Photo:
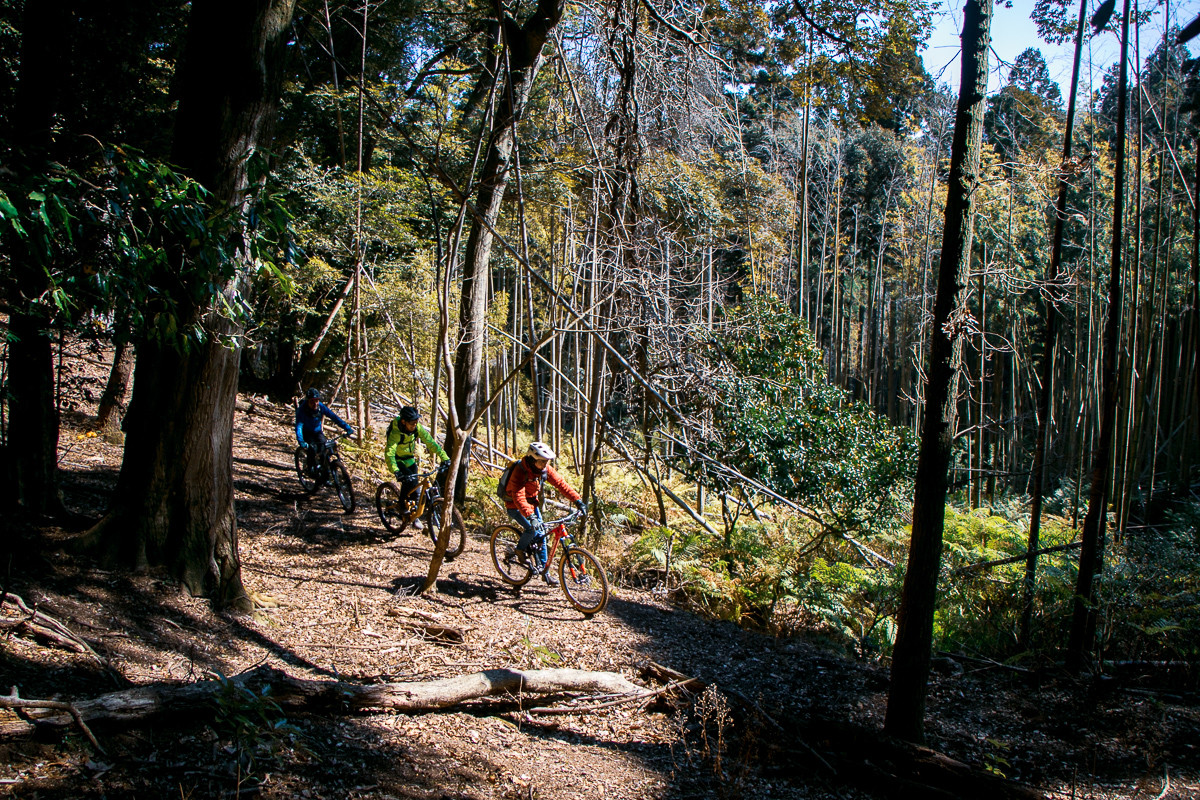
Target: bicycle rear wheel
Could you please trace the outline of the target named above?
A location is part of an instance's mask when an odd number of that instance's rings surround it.
[[[299,482],[306,493],[311,492],[315,489],[315,482],[307,470],[307,457],[306,452],[303,448],[297,447],[295,453],[295,467]]]
[[[397,534],[401,533],[408,524],[408,511],[405,503],[401,498],[401,489],[396,483],[388,481],[383,483],[378,487],[375,498],[375,504],[380,520],[388,531]]]
[[[520,558],[518,544],[521,537],[521,530],[511,525],[499,525],[493,529],[490,539],[491,554],[493,563],[502,580],[515,587],[521,587],[529,581],[533,573],[527,562]]]
[[[569,603],[586,616],[590,616],[604,609],[608,601],[609,589],[603,568],[593,554],[581,547],[572,546],[565,549],[559,563],[559,577],[561,587]]]
[[[452,560],[464,551],[466,540],[466,529],[461,514],[457,508],[451,507],[449,538],[445,555],[445,560]],[[445,500],[441,499],[432,505],[427,515],[428,533],[435,546],[437,537],[439,533],[445,509]]]
[[[330,459],[330,479],[345,513],[352,513],[355,508],[355,497],[351,478],[343,463],[338,459]]]

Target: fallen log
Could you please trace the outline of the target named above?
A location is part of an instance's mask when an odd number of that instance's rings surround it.
[[[313,712],[330,711],[341,712],[374,708],[411,712],[439,710],[486,697],[510,695],[538,695],[577,692],[630,695],[647,691],[616,673],[563,669],[533,670],[495,669],[439,680],[364,685],[346,682],[300,679],[269,667],[259,667],[227,680],[202,681],[190,684],[155,684],[111,693],[72,703],[78,717],[58,709],[25,708],[21,717],[13,713],[0,714],[0,736],[29,735],[39,728],[63,728],[80,722],[126,724],[146,721],[155,717],[210,712],[216,709],[215,699],[231,684],[248,690],[259,696],[269,695],[284,710]]]

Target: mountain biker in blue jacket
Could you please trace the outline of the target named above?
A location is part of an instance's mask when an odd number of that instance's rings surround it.
[[[324,452],[327,442],[322,430],[323,417],[327,417],[341,427],[347,435],[352,435],[353,431],[351,427],[320,401],[320,394],[316,388],[309,388],[306,393],[305,398],[297,405],[295,415],[296,425],[295,429],[298,445],[306,451],[308,471],[312,471],[317,459]]]

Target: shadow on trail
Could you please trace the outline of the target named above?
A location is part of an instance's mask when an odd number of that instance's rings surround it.
[[[372,719],[334,714],[280,713],[278,709],[260,708],[252,698],[225,699],[226,713],[242,710],[240,730],[217,714],[147,720],[133,730],[96,726],[107,748],[101,765],[80,757],[77,768],[59,770],[55,776],[38,781],[34,797],[60,799],[115,797],[383,797],[467,799],[479,797],[502,778],[505,764],[493,762],[487,741],[476,747],[465,741],[450,758],[438,744],[397,735],[394,728],[405,718],[377,716]],[[36,747],[5,750],[11,769],[19,769],[46,756]]]
[[[584,621],[585,617],[570,606],[559,588],[532,581],[519,591],[493,577],[461,573],[451,570],[447,576],[438,578],[436,582],[437,592],[429,595],[427,600],[454,608],[458,606],[450,600],[472,600],[505,606],[521,614],[548,622],[568,623]],[[397,597],[411,597],[418,593],[425,580],[425,576],[404,576],[393,579],[390,592]]]
[[[254,458],[243,458],[234,456],[232,460],[234,464],[238,464],[248,466],[253,466],[265,469],[287,473],[291,476],[294,472],[294,464],[286,464]]]
[[[495,603],[498,598],[498,587],[493,584],[479,582],[474,575],[468,581],[461,574],[451,570],[447,577],[438,578],[436,582],[437,593],[429,596],[430,601],[438,602],[440,598],[472,599]],[[410,575],[397,577],[391,583],[390,592],[397,597],[411,597],[416,595],[424,584],[426,575],[414,576]]]

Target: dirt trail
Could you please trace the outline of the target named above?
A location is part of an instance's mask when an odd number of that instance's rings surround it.
[[[280,718],[262,698],[229,697],[217,722],[170,720],[135,730],[98,730],[108,754],[86,753],[79,737],[0,741],[0,795],[17,797],[231,797],[576,798],[583,794],[617,799],[698,797],[839,798],[871,797],[803,762],[764,758],[776,734],[744,712],[749,702],[783,723],[814,717],[879,725],[886,696],[886,669],[837,657],[802,642],[779,640],[675,609],[650,592],[617,586],[606,611],[589,621],[568,606],[559,589],[533,582],[518,595],[497,578],[478,530],[462,556],[444,566],[436,595],[415,598],[409,593],[425,574],[431,547],[423,535],[392,536],[383,529],[370,505],[375,485],[358,481],[359,510],[346,516],[329,490],[306,496],[294,478],[286,407],[266,413],[237,413],[234,458],[242,554],[247,588],[279,603],[252,616],[219,615],[160,578],[107,572],[57,549],[71,535],[58,529],[23,529],[6,587],[64,620],[90,642],[133,684],[233,675],[263,663],[302,677],[370,682],[439,678],[495,667],[609,669],[643,682],[638,665],[650,660],[718,684],[728,696],[706,698],[697,711],[623,706],[587,715],[534,716],[512,701],[484,701],[458,712],[415,715],[380,713]],[[931,744],[964,761],[991,766],[1063,797],[1153,797],[1161,790],[1164,767],[1173,782],[1164,798],[1197,796],[1196,707],[1145,697],[1107,695],[1082,706],[1078,690],[1051,682],[1034,685],[995,669],[972,674],[956,669],[935,677],[930,699]],[[24,697],[84,698],[117,688],[117,682],[85,657],[17,634],[0,639],[0,675]],[[120,465],[120,444],[86,432],[87,416],[68,416],[62,440],[68,504],[83,514],[99,514]],[[395,610],[420,610],[467,631],[465,644],[451,646],[425,641]]]

